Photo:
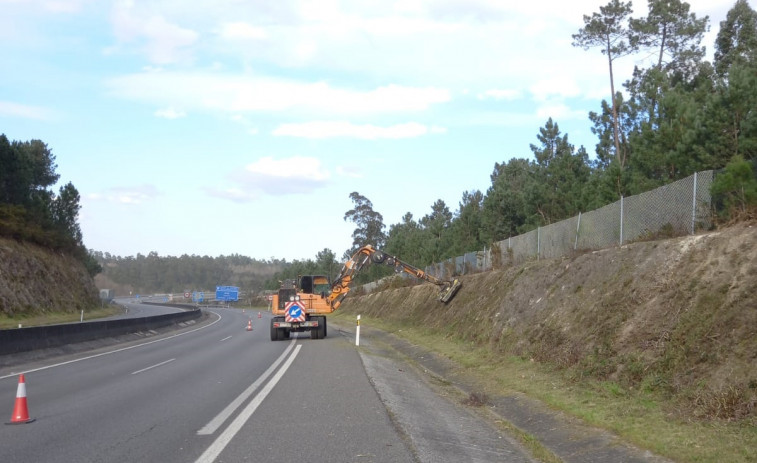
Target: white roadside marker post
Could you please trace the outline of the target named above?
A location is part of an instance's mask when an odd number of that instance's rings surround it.
[[[358,346],[359,346],[360,329],[360,320],[361,316],[359,315],[357,315],[356,328],[356,338],[355,345]]]

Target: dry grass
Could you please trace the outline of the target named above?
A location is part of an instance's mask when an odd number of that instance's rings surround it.
[[[613,381],[601,381],[587,378],[577,381],[560,368],[515,356],[500,356],[487,349],[432,330],[395,323],[362,315],[361,325],[376,327],[400,336],[437,353],[458,365],[456,374],[475,380],[479,386],[474,394],[461,400],[470,404],[486,404],[493,395],[508,395],[514,392],[523,393],[580,419],[590,425],[607,429],[629,442],[675,461],[710,463],[748,463],[757,461],[757,427],[755,423],[720,420],[706,421],[688,418],[663,394],[624,387]],[[716,408],[736,402],[722,397],[714,400],[711,406]],[[341,314],[335,317],[347,323],[353,319],[353,315]]]

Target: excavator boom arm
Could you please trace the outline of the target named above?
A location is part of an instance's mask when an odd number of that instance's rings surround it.
[[[391,266],[398,272],[403,272],[441,287],[439,299],[445,303],[452,299],[462,285],[459,280],[445,281],[428,274],[424,271],[369,245],[365,245],[358,249],[344,265],[339,275],[332,285],[331,292],[327,299],[333,310],[336,310],[346,296],[357,273],[368,263],[383,264]]]

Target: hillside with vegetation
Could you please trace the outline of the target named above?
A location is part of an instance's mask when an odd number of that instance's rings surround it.
[[[642,242],[555,259],[534,261],[461,277],[464,286],[447,305],[438,301],[438,287],[396,276],[368,294],[351,293],[340,307],[338,319],[353,322],[360,313],[362,327],[378,326],[457,363],[459,377],[480,382],[477,391],[481,397],[523,393],[610,430],[643,447],[678,461],[754,462],[757,439],[757,220],[691,236]]]
[[[27,142],[10,141],[5,135],[0,135],[0,316],[11,317],[60,312],[74,312],[99,306],[99,297],[92,278],[100,271],[100,267],[83,244],[78,218],[80,195],[71,182],[61,186],[57,194],[50,188],[61,178],[56,172],[55,155],[40,139]]]

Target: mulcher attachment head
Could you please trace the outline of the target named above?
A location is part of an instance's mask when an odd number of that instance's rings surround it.
[[[448,302],[452,299],[462,286],[462,282],[457,279],[450,282],[446,282],[441,291],[439,296],[439,300],[444,303]]]

